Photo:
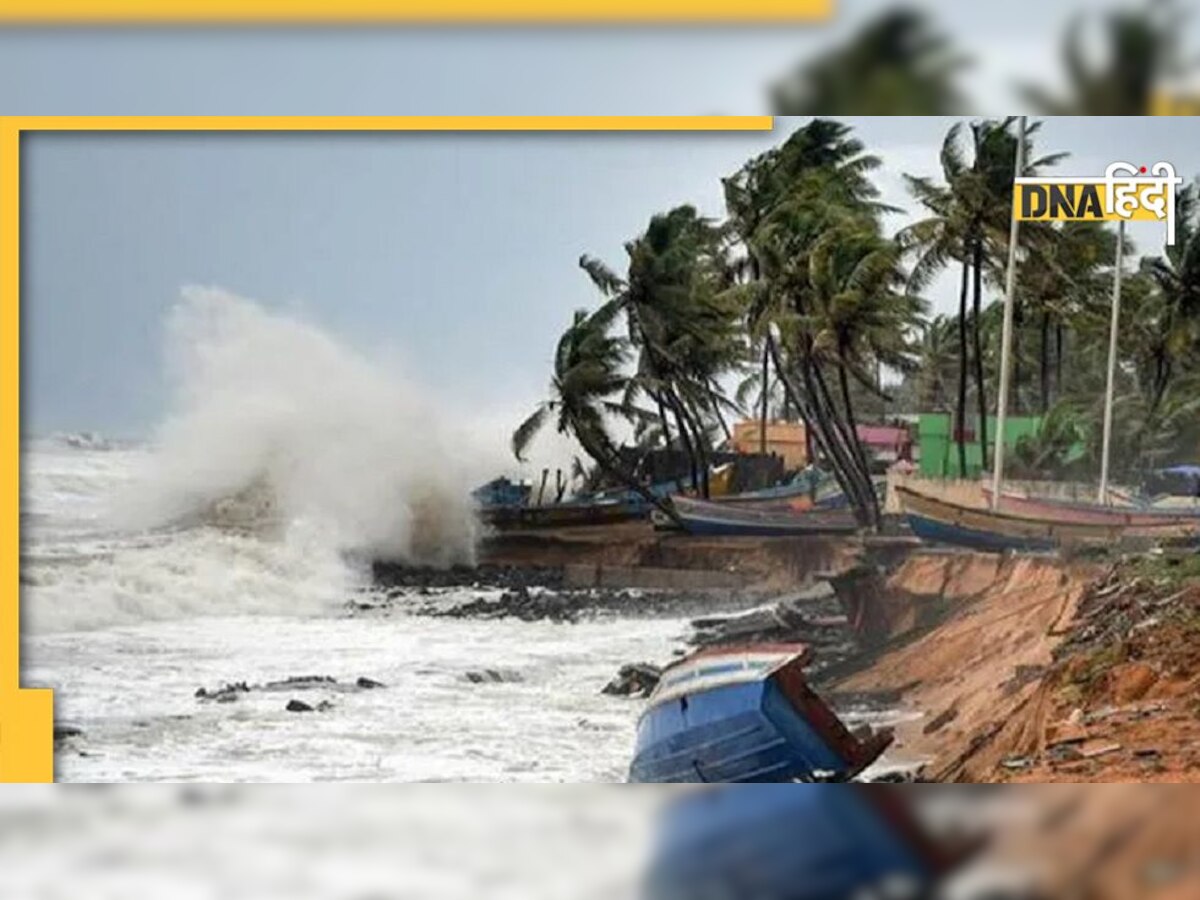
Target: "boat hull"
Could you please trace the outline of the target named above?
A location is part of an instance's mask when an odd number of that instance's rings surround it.
[[[1018,538],[980,529],[968,528],[909,512],[907,517],[911,530],[916,536],[929,543],[955,545],[990,552],[1020,551],[1027,552],[1044,552],[1053,550],[1058,545],[1051,539]]]
[[[858,741],[806,683],[802,672],[808,658],[805,653],[734,649],[698,655],[668,670],[639,725],[635,756],[628,779],[632,783],[765,783],[850,780],[875,761],[892,741],[889,733],[874,735],[869,741]]]
[[[643,891],[646,900],[707,900],[711,898],[763,898],[767,900],[813,900],[878,895],[883,883],[902,880],[915,888],[914,896],[926,896],[948,866],[888,786],[810,784],[783,788],[736,786],[709,789],[677,799],[662,816]]]
[[[614,503],[595,504],[568,504],[540,507],[501,506],[483,508],[480,513],[484,523],[503,530],[576,527],[615,524],[643,518],[647,515],[646,507],[632,503]]]
[[[857,531],[857,524],[852,514],[847,511],[796,512],[788,510],[742,508],[726,503],[713,503],[678,497],[672,499],[684,530],[693,535],[775,537],[846,533]]]
[[[1200,531],[1200,520],[1169,519],[1151,524],[1132,524],[1074,522],[1056,518],[1025,517],[955,504],[902,487],[897,490],[913,532],[926,541],[992,551],[1044,551],[1073,546],[1113,546],[1132,541],[1186,543],[1195,542]]]
[[[1138,528],[1145,527],[1153,528],[1173,523],[1193,526],[1199,514],[1193,512],[1165,510],[1150,510],[1122,507],[1108,507],[1077,501],[1027,497],[1015,494],[1003,494],[999,511],[1022,518],[1060,520],[1065,522]],[[990,502],[994,492],[985,487],[985,498]]]

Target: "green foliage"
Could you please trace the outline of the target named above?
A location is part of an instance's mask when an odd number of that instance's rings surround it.
[[[955,114],[963,105],[958,78],[967,66],[966,59],[952,50],[949,40],[935,30],[926,12],[910,8],[890,9],[866,25],[851,41],[826,53],[801,67],[772,90],[776,114],[802,116],[835,113],[842,115],[904,115],[921,116]]]
[[[1078,15],[1068,29],[1063,46],[1063,57],[1069,94],[1061,98],[1043,87],[1029,85],[1024,88],[1025,99],[1044,114],[1058,116],[1143,116],[1151,107],[1155,92],[1171,81],[1183,77],[1195,64],[1185,58],[1181,42],[1186,16],[1174,0],[1154,0],[1140,9],[1122,10],[1107,14],[1103,24],[1106,58],[1098,64],[1088,59],[1086,48],[1088,36],[1083,26],[1089,21],[1086,15]]]
[[[690,456],[697,484],[704,484],[711,454],[729,433],[728,419],[751,407],[764,416],[795,414],[806,423],[822,463],[836,474],[865,527],[879,524],[879,510],[855,427],[862,413],[956,411],[964,421],[988,418],[988,386],[997,383],[1001,314],[998,294],[1008,254],[1010,205],[1018,139],[1011,119],[956,125],[940,151],[942,179],[908,178],[911,191],[928,215],[893,237],[883,230],[884,207],[872,176],[881,164],[842,122],[815,119],[723,181],[728,220],[713,223],[687,205],[651,217],[645,231],[628,242],[621,270],[584,255],[579,264],[602,297],[595,312],[578,312],[556,347],[550,397],[513,433],[513,451],[520,459],[539,430],[550,427],[575,437],[593,464],[588,481],[622,482],[644,491],[614,432],[625,428],[640,453],[669,446]],[[1087,481],[1098,471],[1115,257],[1115,232],[1101,223],[1030,224],[1022,229],[1015,330],[1013,412],[1043,417],[1042,432],[1019,442],[1012,475]],[[1195,461],[1200,454],[1200,190],[1200,184],[1180,194],[1177,244],[1124,275],[1113,476],[1134,484],[1153,468]],[[921,290],[951,265],[963,271],[959,314],[927,320]],[[1027,173],[1034,174],[1064,158],[1033,153],[1037,125],[1030,129]]]

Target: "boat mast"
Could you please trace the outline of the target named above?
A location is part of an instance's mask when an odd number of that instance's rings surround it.
[[[1010,237],[1002,347],[1000,392],[999,393],[992,504],[994,510],[998,510],[1001,504],[1003,487],[1009,395],[1012,370],[1012,352],[1020,222],[1014,204]],[[1019,119],[1019,131],[1016,163],[1015,178],[1021,178],[1025,173],[1025,154],[1028,129],[1028,118],[1022,115]],[[1014,192],[1018,189],[1014,183]]]
[[[1103,440],[1102,467],[1099,492],[1099,502],[1107,505],[1110,501],[1109,490],[1117,366],[1119,346],[1119,330],[1121,313],[1126,224],[1122,219],[1119,225],[1117,238],[1116,261],[1108,371]]]

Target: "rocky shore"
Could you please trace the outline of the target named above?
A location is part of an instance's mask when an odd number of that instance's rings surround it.
[[[720,645],[799,642],[815,648],[812,682],[839,710],[905,711],[896,747],[901,763],[924,768],[929,780],[946,782],[1195,781],[1200,770],[1200,650],[1200,564],[1194,554],[1153,554],[1112,563],[1044,557],[1015,557],[918,551],[895,555],[884,564],[824,546],[818,556],[841,561],[830,571],[786,564],[792,550],[762,541],[763,547],[722,547],[717,553],[727,568],[734,549],[745,554],[754,577],[742,589],[677,591],[571,588],[563,565],[487,564],[478,569],[435,573],[390,569],[376,570],[390,604],[401,603],[423,615],[569,624],[593,617],[666,617],[691,619],[690,633],[682,637],[676,655]],[[631,660],[596,690],[635,701],[649,695],[668,660]],[[479,591],[471,600],[448,602],[436,595],[450,586]],[[768,573],[763,561],[782,561],[783,572]],[[649,554],[642,545],[640,555],[659,561],[669,553]]]

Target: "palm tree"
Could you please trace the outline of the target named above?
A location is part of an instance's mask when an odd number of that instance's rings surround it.
[[[1019,279],[1021,304],[1036,320],[1038,386],[1037,407],[1043,416],[1048,414],[1065,387],[1065,359],[1069,325],[1083,325],[1090,314],[1099,313],[1087,325],[1095,327],[1097,337],[1107,334],[1109,304],[1111,300],[1111,267],[1115,264],[1116,236],[1105,224],[1089,222],[1064,222],[1051,225],[1031,222],[1027,235],[1028,256],[1022,265]],[[1126,250],[1133,254],[1127,238]]]
[[[831,465],[864,526],[877,527],[881,520],[869,468],[855,429],[853,401],[847,402],[849,378],[870,386],[877,363],[885,359],[885,341],[875,322],[894,302],[900,248],[882,239],[876,209],[855,176],[845,182],[837,169],[815,169],[791,179],[789,191],[764,220],[750,241],[750,250],[762,269],[761,290],[769,294],[768,308],[777,311],[773,327],[777,338],[768,342],[777,374],[787,388],[788,396],[809,423],[819,449]],[[893,340],[909,331],[891,322]],[[831,377],[838,379],[838,391],[831,386]]]
[[[1027,85],[1023,88],[1024,98],[1042,114],[1058,116],[1143,116],[1150,110],[1155,92],[1171,79],[1181,77],[1195,64],[1184,62],[1181,39],[1187,17],[1173,0],[1157,0],[1140,9],[1111,12],[1106,17],[1107,60],[1097,67],[1088,61],[1084,46],[1086,17],[1078,16],[1068,30],[1063,49],[1069,93],[1065,98],[1057,97],[1042,87]]]
[[[825,231],[812,248],[809,268],[812,327],[816,332],[814,347],[821,361],[836,368],[843,410],[863,469],[869,474],[869,467],[861,442],[857,440],[858,424],[850,387],[851,378],[868,391],[883,394],[876,375],[880,365],[907,375],[916,369],[918,355],[912,333],[922,321],[925,303],[906,289],[908,278],[901,268],[902,247],[896,242],[882,237],[877,219],[861,217],[847,218]]]
[[[1157,333],[1150,345],[1153,349],[1153,363],[1151,409],[1156,409],[1164,399],[1173,377],[1181,365],[1200,360],[1200,182],[1181,192],[1178,199],[1176,244],[1166,248],[1164,256],[1144,261],[1143,270],[1156,287],[1158,310],[1144,321],[1154,324]]]
[[[879,192],[869,175],[881,165],[843,123],[818,118],[796,132],[782,145],[752,160],[724,182],[730,230],[745,254],[741,262],[746,328],[762,356],[762,383],[774,379],[784,387],[786,401],[804,422],[810,445],[810,459],[819,448],[830,461],[848,496],[859,496],[862,510],[875,505],[869,478],[858,479],[850,465],[854,454],[853,439],[839,438],[831,431],[829,414],[821,410],[822,421],[816,421],[817,406],[801,387],[795,365],[797,347],[787,345],[796,337],[797,298],[806,289],[802,272],[806,253],[821,231],[805,204],[809,194],[822,210],[874,214],[888,209],[878,203]],[[769,405],[762,405],[764,439]]]
[[[989,458],[987,380],[982,323],[984,313],[983,290],[985,280],[1000,282],[1008,252],[1018,137],[1013,132],[1016,119],[986,120],[971,124],[969,141],[964,125],[954,125],[944,142],[941,155],[944,185],[930,179],[907,176],[910,191],[933,215],[901,232],[901,244],[916,256],[911,275],[915,291],[925,287],[947,264],[956,263],[962,266],[959,315],[960,368],[957,411],[960,469],[966,474],[965,428],[969,375],[973,368],[982,455],[986,465]],[[1031,152],[1033,139],[1041,128],[1037,122],[1028,131],[1025,175],[1031,176],[1062,161],[1064,153],[1035,158]],[[973,292],[973,304],[967,306]]]
[[[935,29],[926,12],[913,8],[892,9],[867,23],[847,44],[833,49],[804,64],[772,90],[775,114],[802,116],[828,114],[851,115],[944,115],[957,113],[963,106],[959,77],[968,64],[966,58],[955,51],[949,39]]]
[[[572,436],[607,478],[623,483],[669,515],[675,516],[673,510],[648,490],[625,463],[615,441],[608,430],[608,421],[613,418],[634,419],[646,415],[624,401],[628,380],[621,370],[629,359],[628,341],[612,334],[618,309],[606,305],[596,312],[577,311],[572,323],[563,334],[556,348],[550,398],[543,402],[515,431],[512,438],[512,449],[517,459],[522,461],[535,436],[551,423],[558,433]]]
[[[920,364],[915,373],[916,402],[919,409],[935,411],[951,409],[951,386],[955,380],[958,367],[958,356],[954,347],[958,325],[953,317],[940,315],[927,322],[921,333]]]
[[[579,262],[615,312],[625,315],[630,345],[637,351],[636,371],[628,386],[626,402],[632,405],[643,395],[655,404],[664,437],[670,434],[671,418],[679,439],[691,462],[693,482],[707,497],[709,461],[713,444],[712,431],[719,429],[731,437],[723,410],[735,408],[720,387],[720,377],[740,364],[744,356],[744,341],[739,326],[739,300],[731,290],[722,234],[714,224],[701,217],[693,207],[684,206],[652,218],[646,232],[626,245],[628,270],[624,277],[597,259],[585,256]]]
[[[955,415],[960,474],[965,477],[967,470],[967,456],[965,440],[969,356],[968,349],[969,328],[968,310],[973,236],[982,202],[983,189],[966,161],[961,145],[964,125],[956,124],[943,142],[941,157],[944,185],[938,184],[931,179],[906,175],[910,191],[932,215],[905,229],[899,236],[901,245],[915,252],[916,258],[910,276],[914,289],[921,290],[928,286],[943,268],[953,263],[960,263],[962,272],[958,318],[959,372]]]

